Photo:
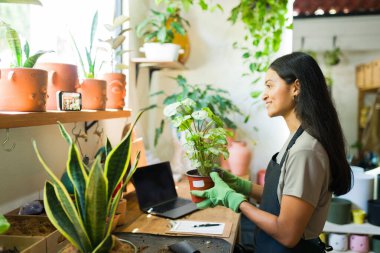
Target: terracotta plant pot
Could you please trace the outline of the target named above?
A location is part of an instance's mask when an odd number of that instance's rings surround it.
[[[201,176],[199,175],[197,170],[195,169],[185,172],[189,181],[190,186],[190,190],[206,190],[211,188],[214,186],[214,182],[212,181],[211,177]],[[192,202],[197,203],[198,203],[204,200],[204,198],[196,197],[198,196],[191,195],[192,199]]]
[[[8,68],[4,69],[0,69],[0,111],[13,111],[36,112],[42,112],[46,111],[47,87],[47,82],[48,72],[42,69],[24,68]]]
[[[247,147],[246,142],[238,141],[233,141],[229,147],[228,149],[230,154],[229,158],[228,159],[229,168],[230,168],[232,174],[239,176],[243,176],[248,174],[249,172],[249,167],[251,160],[252,154],[251,150]]]
[[[46,110],[57,110],[57,102],[56,95],[57,91],[75,92],[78,85],[78,79],[77,66],[75,65],[60,63],[37,63],[35,67],[48,71],[48,87],[47,91],[48,93],[48,97],[46,105]]]
[[[121,198],[119,202],[118,207],[116,211],[116,213],[119,213],[120,215],[118,220],[117,225],[122,225],[126,224],[127,220],[127,200],[123,198]]]
[[[107,97],[106,108],[109,109],[117,109],[121,110],[125,107],[125,103],[124,99],[126,95],[126,77],[124,74],[120,73],[108,73],[103,75],[103,79],[106,80],[107,84]]]
[[[77,90],[79,92],[82,94],[82,109],[93,110],[105,110],[106,106],[106,104],[107,84],[105,80],[95,79],[84,79]]]

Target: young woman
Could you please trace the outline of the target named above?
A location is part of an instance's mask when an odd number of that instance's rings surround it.
[[[286,122],[290,132],[290,136],[280,151],[273,156],[267,168],[264,188],[260,186],[227,173],[223,173],[221,177],[215,172],[210,173],[216,185],[207,191],[191,191],[194,195],[207,198],[197,206],[203,208],[218,205],[224,205],[235,211],[240,211],[257,225],[258,229],[255,234],[255,253],[316,252],[324,252],[324,247],[319,243],[318,236],[322,231],[325,223],[332,194],[339,195],[347,193],[351,186],[351,169],[346,159],[344,139],[338,117],[328,92],[324,76],[316,61],[309,55],[300,52],[297,52],[280,57],[270,65],[265,77],[265,88],[262,97],[270,117],[282,116]],[[250,195],[261,203],[258,208],[246,201],[246,195]]]

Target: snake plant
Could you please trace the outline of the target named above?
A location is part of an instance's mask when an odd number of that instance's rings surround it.
[[[52,51],[46,51],[42,50],[38,51],[33,55],[30,55],[29,43],[26,41],[23,48],[21,46],[21,42],[20,37],[16,30],[14,29],[8,24],[1,20],[0,21],[0,28],[5,28],[5,38],[8,44],[8,45],[12,52],[13,58],[13,62],[11,67],[18,67],[33,68],[38,59],[45,53],[54,52]]]
[[[48,166],[43,159],[38,149],[35,141],[32,142],[38,159],[50,176],[51,181],[46,181],[44,191],[44,204],[47,215],[52,223],[63,235],[71,244],[81,252],[105,253],[110,251],[114,244],[114,240],[111,235],[111,227],[118,203],[121,197],[123,187],[118,187],[125,175],[125,180],[123,186],[127,184],[135,171],[139,156],[138,154],[134,165],[130,167],[131,134],[134,126],[144,110],[137,115],[138,116],[127,134],[119,144],[108,152],[103,169],[100,162],[100,155],[96,158],[94,163],[88,172],[82,161],[79,150],[61,123],[59,127],[62,135],[70,146],[67,164],[67,171],[74,188],[74,194],[75,198],[73,201],[66,189],[59,179]],[[112,196],[116,191],[116,195]]]

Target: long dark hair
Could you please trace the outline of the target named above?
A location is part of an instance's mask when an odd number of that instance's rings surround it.
[[[300,120],[302,127],[322,144],[328,154],[332,179],[329,188],[335,195],[341,195],[347,193],[351,188],[351,182],[352,174],[351,169],[346,159],[345,146],[345,142],[338,116],[329,94],[324,76],[316,61],[310,55],[300,52],[295,52],[276,59],[269,68],[275,71],[288,84],[293,84],[298,78],[300,85],[300,93],[296,98],[295,112]]]

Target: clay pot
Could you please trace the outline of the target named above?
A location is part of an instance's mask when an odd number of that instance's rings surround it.
[[[206,190],[211,188],[214,186],[214,182],[212,181],[211,177],[201,176],[199,175],[197,170],[195,169],[185,172],[189,181],[190,186],[190,190]],[[204,198],[196,197],[198,196],[191,195],[192,201],[192,202],[197,203],[198,203],[204,200]]]
[[[93,110],[105,110],[106,106],[106,104],[107,84],[105,80],[95,79],[84,79],[77,90],[79,92],[82,94],[82,109]]]
[[[58,110],[57,104],[57,100],[56,95],[57,91],[75,92],[78,85],[78,79],[77,66],[75,65],[59,63],[37,63],[36,66],[41,69],[48,70],[48,97],[46,105],[47,110]]]
[[[46,111],[47,87],[47,82],[48,72],[42,69],[24,68],[8,68],[4,69],[0,69],[0,111],[13,111],[36,112],[42,112]]]
[[[107,97],[106,108],[109,109],[117,109],[122,110],[125,105],[125,103],[124,99],[126,95],[126,77],[124,74],[120,73],[108,73],[103,75],[103,79],[106,80],[107,84]]]
[[[127,223],[127,200],[123,198],[121,198],[119,202],[118,207],[116,211],[116,213],[119,213],[120,215],[118,220],[117,225],[123,225]]]
[[[246,142],[237,141],[233,141],[228,149],[230,154],[230,155],[228,159],[229,166],[232,174],[239,176],[243,176],[248,174],[252,155],[251,150],[247,147]]]

